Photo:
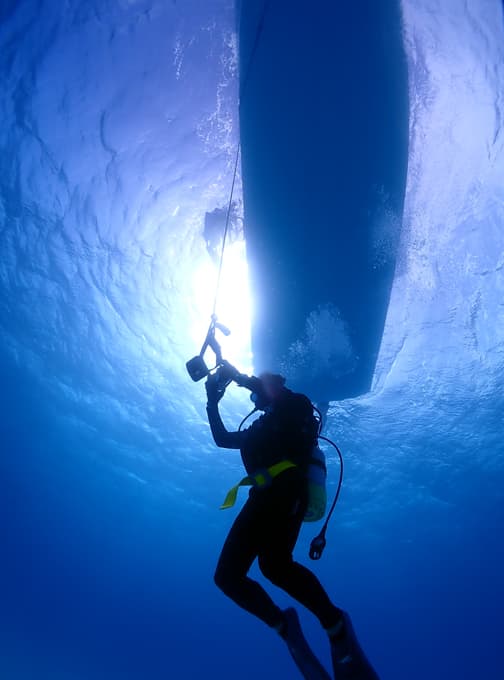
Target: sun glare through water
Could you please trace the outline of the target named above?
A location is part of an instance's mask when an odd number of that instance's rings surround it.
[[[218,332],[218,339],[221,345],[224,357],[244,372],[252,372],[252,359],[250,338],[252,306],[247,263],[245,242],[240,240],[226,246],[216,309],[218,320],[230,329],[231,334],[227,337]],[[193,278],[193,300],[197,315],[191,330],[191,336],[196,344],[202,343],[213,307],[217,281],[218,268],[209,258],[205,258],[196,268]],[[208,357],[208,366],[212,364],[213,358]]]

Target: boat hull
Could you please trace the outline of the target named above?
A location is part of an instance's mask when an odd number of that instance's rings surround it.
[[[408,154],[408,87],[399,2],[388,0],[364,0],[358,3],[316,3],[312,6],[298,0],[270,0],[263,15],[264,0],[243,0],[240,7],[240,114],[245,231],[254,305],[252,340],[255,370],[282,370],[293,386],[320,402],[357,396],[370,388],[385,321],[396,264],[401,227]]]

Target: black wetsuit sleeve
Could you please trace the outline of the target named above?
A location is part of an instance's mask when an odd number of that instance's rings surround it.
[[[207,413],[211,431],[216,445],[221,448],[236,449],[240,449],[244,441],[246,435],[244,431],[229,432],[225,427],[219,412],[217,404],[209,404],[207,407]]]

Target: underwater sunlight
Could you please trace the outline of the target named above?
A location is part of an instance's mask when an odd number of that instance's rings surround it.
[[[294,614],[282,611],[295,606],[307,642],[326,670],[332,667],[339,638],[334,604],[350,613],[359,640],[381,680],[490,680],[502,676],[504,585],[504,392],[504,20],[501,0],[395,0],[307,3],[303,0],[5,0],[0,3],[0,384],[0,499],[0,678],[12,680],[217,680],[230,674],[242,680],[302,678],[280,634],[303,641]],[[224,497],[245,474],[239,450],[218,449],[219,423],[210,432],[207,401],[219,402],[224,426],[233,432],[252,407],[248,387],[191,381],[185,363],[200,351],[212,314],[224,227],[239,143],[241,151],[217,306],[218,318],[232,333],[217,335],[225,358],[246,374],[267,367],[287,375],[287,388],[302,374],[302,390],[328,412],[323,432],[342,449],[345,475],[321,560],[307,556],[322,523],[303,524],[293,557],[315,574],[331,599],[319,618],[267,581],[286,583],[275,559],[253,563],[250,575],[274,599],[274,609],[257,589],[250,608],[262,603],[263,621],[251,616],[220,591],[214,580],[221,549],[250,489],[240,488],[235,507],[220,511]],[[286,534],[273,521],[302,522],[301,491],[290,504],[293,484],[285,486],[289,512],[268,512],[258,539],[286,556]],[[289,457],[313,452],[313,412],[298,398],[299,411],[289,423]],[[339,485],[340,460],[331,446],[323,446],[327,459],[327,495],[331,501]],[[264,385],[265,413],[285,392],[277,375]],[[256,53],[240,106],[245,54]],[[278,480],[292,479],[300,472],[283,466]],[[221,568],[215,581],[229,590],[228,574]],[[287,447],[283,435],[265,453]],[[234,558],[248,557],[242,543]]]

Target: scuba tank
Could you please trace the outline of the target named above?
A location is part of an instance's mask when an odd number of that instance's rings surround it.
[[[327,471],[325,456],[321,448],[316,444],[311,453],[307,472],[308,484],[308,504],[304,520],[304,522],[313,522],[321,520],[325,516],[327,503],[327,493],[326,489]]]

